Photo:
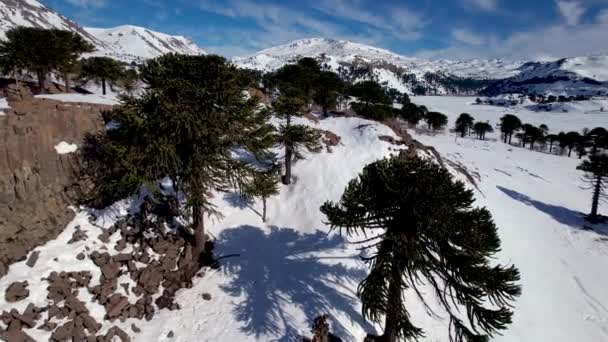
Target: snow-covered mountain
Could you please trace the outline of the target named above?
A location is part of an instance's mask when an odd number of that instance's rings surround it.
[[[234,58],[232,62],[241,67],[267,71],[271,71],[302,57],[315,57],[327,68],[339,73],[343,77],[352,81],[363,79],[373,79],[404,92],[423,94],[476,94],[480,92],[489,95],[509,93],[529,93],[534,92],[547,94],[566,95],[586,94],[591,95],[606,94],[608,77],[608,56],[584,57],[569,58],[551,62],[525,61],[509,61],[498,59],[476,59],[460,61],[446,60],[432,60],[403,56],[387,50],[349,41],[320,38],[298,40],[282,45],[266,49],[246,57]]]
[[[0,39],[5,38],[5,32],[12,28],[19,26],[46,28],[54,28],[76,32],[95,45],[97,50],[93,55],[109,56],[127,62],[135,61],[140,62],[146,59],[153,58],[163,54],[172,52],[186,54],[202,54],[206,52],[188,39],[181,36],[174,36],[149,30],[143,27],[129,26],[121,26],[107,29],[93,28],[84,28],[35,0],[0,0]]]
[[[494,95],[508,93],[533,93],[559,95],[608,95],[608,56],[592,56],[586,57],[567,58],[552,62],[530,62],[521,66],[517,75],[498,82],[487,88],[483,93],[487,95]]]
[[[485,60],[477,59],[466,61],[432,60],[402,56],[387,50],[349,41],[320,38],[300,39],[284,45],[266,49],[250,56],[233,58],[233,62],[240,67],[269,71],[274,70],[301,57],[312,57],[319,58],[325,66],[339,73],[344,77],[355,80],[365,78],[373,78],[401,91],[414,92],[423,89],[427,93],[443,94],[448,93],[475,93],[491,82],[487,80],[498,80],[516,75],[523,61],[508,62],[498,59]],[[471,82],[472,78],[482,82]]]
[[[117,27],[105,29],[101,28],[84,28],[88,33],[100,41],[104,43],[103,47],[96,52],[97,55],[105,55],[125,61],[143,60],[156,57],[168,53],[178,53],[192,55],[206,54],[206,52],[190,40],[182,36],[174,36],[163,33],[150,30],[143,27],[125,25]]]
[[[87,32],[81,26],[52,10],[35,0],[0,0],[0,40],[6,37],[5,32],[13,28],[20,26],[35,27],[49,29],[53,28],[77,32],[93,43],[97,46],[103,45],[103,43]]]

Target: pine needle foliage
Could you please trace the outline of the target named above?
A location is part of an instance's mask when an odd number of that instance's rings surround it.
[[[226,191],[234,188],[241,190],[247,183],[254,171],[249,164],[234,157],[234,152],[238,150],[258,156],[266,154],[266,150],[274,143],[274,127],[269,124],[269,112],[259,110],[257,98],[246,99],[243,93],[242,79],[239,71],[220,56],[190,56],[169,54],[150,61],[142,70],[143,79],[149,84],[146,92],[140,97],[124,97],[121,105],[106,116],[114,123],[115,128],[108,130],[98,154],[111,163],[108,169],[113,170],[107,177],[117,177],[111,184],[117,187],[116,192],[137,191],[142,184],[154,190],[158,179],[168,176],[173,182],[175,193],[182,192],[187,197],[187,210],[192,213],[195,239],[195,257],[203,251],[205,240],[203,220],[205,215],[219,214],[208,195],[215,191]]]
[[[491,265],[491,259],[500,249],[500,241],[490,213],[486,208],[473,207],[473,194],[461,181],[454,181],[449,172],[433,163],[417,157],[392,157],[367,165],[358,177],[349,183],[338,203],[326,202],[321,208],[332,228],[350,236],[374,236],[362,243],[371,256],[365,258],[371,273],[359,284],[358,293],[363,305],[363,313],[366,318],[378,323],[385,319],[384,335],[378,340],[391,342],[398,340],[416,340],[424,336],[423,330],[414,324],[404,299],[404,290],[413,291],[432,315],[433,313],[421,288],[422,284],[428,285],[448,315],[450,341],[487,342],[491,336],[506,328],[511,322],[512,312],[509,305],[522,291],[517,283],[520,278],[519,271],[513,266]]]

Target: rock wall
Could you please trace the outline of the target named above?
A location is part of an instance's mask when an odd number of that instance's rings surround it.
[[[65,103],[52,100],[31,98],[22,92],[16,96],[8,96],[11,109],[5,111],[5,115],[0,115],[0,276],[4,275],[7,266],[12,262],[23,259],[31,249],[57,236],[74,215],[68,207],[74,203],[81,186],[78,181],[79,160],[77,153],[59,155],[53,147],[61,141],[79,144],[86,133],[101,129],[104,125],[100,113],[111,108],[107,106],[81,103]]]

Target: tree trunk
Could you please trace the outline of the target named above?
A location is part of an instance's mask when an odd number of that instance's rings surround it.
[[[198,263],[199,257],[205,250],[206,237],[204,223],[204,210],[202,206],[193,206],[193,227],[194,241],[193,256],[192,254],[194,265]]]
[[[46,76],[44,72],[40,71],[38,71],[37,74],[39,90],[40,95],[45,93],[44,85]]]
[[[65,91],[66,93],[70,93],[70,86],[69,73],[65,72],[63,76],[64,77],[65,87]]]
[[[293,148],[290,144],[286,144],[285,149],[285,174],[283,177],[283,184],[288,185],[291,183],[291,163],[293,155]]]
[[[571,157],[572,148],[570,147],[569,146],[568,157]]]
[[[597,220],[597,214],[599,202],[600,192],[601,194],[602,177],[600,176],[596,176],[596,183],[594,187],[594,191],[592,201],[592,205],[591,212],[589,216],[589,220],[592,222],[596,222]]]
[[[266,221],[266,216],[267,208],[266,201],[266,197],[264,197],[262,198],[263,210],[262,215],[262,219],[265,224]]]
[[[550,145],[550,151],[548,152],[552,153],[553,140],[552,142],[551,140]]]
[[[534,145],[534,141],[531,141],[530,148],[530,150],[533,150]]]
[[[512,133],[510,133],[509,136],[508,143],[511,144],[512,137]]]
[[[463,129],[461,132],[461,136],[462,138],[465,137],[466,131],[466,129]]]
[[[386,315],[385,319],[384,334],[382,335],[380,340],[383,342],[396,342],[398,333],[397,329],[398,321],[400,317],[394,313],[394,310],[390,310]],[[399,281],[397,280],[401,278],[401,276],[398,269],[393,270],[394,275],[389,286],[388,292],[390,305],[397,308],[402,306],[402,290]]]
[[[104,78],[102,78],[102,94],[105,95],[106,95],[106,79]]]

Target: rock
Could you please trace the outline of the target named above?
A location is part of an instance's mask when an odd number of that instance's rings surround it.
[[[130,338],[127,333],[123,331],[123,330],[116,326],[112,326],[114,327],[110,328],[105,336],[106,341],[113,341],[113,337],[118,337],[121,341],[122,342],[130,342]]]
[[[84,302],[83,302],[79,300],[74,296],[69,296],[65,301],[65,306],[67,307],[78,314],[83,313],[88,313],[88,310]]]
[[[22,324],[32,329],[35,325],[35,314],[32,312],[23,315],[19,314],[16,310],[11,312],[11,314],[14,318],[15,319],[19,320]]]
[[[15,342],[36,342],[35,340],[24,332],[20,330],[11,330],[3,332],[0,336],[4,341]]]
[[[118,241],[114,248],[115,250],[120,252],[121,251],[125,249],[127,245],[125,239],[123,238]]]
[[[50,340],[53,341],[64,341],[73,338],[74,323],[73,321],[69,321],[64,324],[63,325],[58,327],[51,335]]]
[[[129,307],[128,313],[128,317],[131,318],[137,318],[139,315],[139,310],[137,306],[133,305]]]
[[[110,239],[110,234],[106,231],[103,232],[103,233],[98,236],[98,238],[101,242],[105,243],[109,243]]]
[[[134,324],[132,324],[131,327],[132,331],[136,333],[137,333],[141,332],[141,329],[139,328]]]
[[[124,290],[126,295],[127,294],[128,296],[129,292],[129,283],[121,283],[120,285]]]
[[[174,334],[172,330],[168,332],[170,333],[167,334],[167,338],[173,338],[174,336]]]
[[[88,237],[86,233],[80,229],[80,226],[77,226],[75,230],[72,235],[71,239],[68,242],[69,245],[78,241],[86,240]]]
[[[52,331],[57,327],[57,323],[52,322],[47,319],[48,320],[45,320],[43,324],[37,328],[41,330]]]
[[[16,302],[24,299],[29,296],[28,284],[27,280],[22,282],[15,282],[10,285],[7,289],[5,293],[5,298],[7,302]]]
[[[101,267],[101,271],[105,279],[115,279],[119,276],[120,272],[120,264],[119,264],[115,262],[111,262],[106,264]]]
[[[34,267],[38,259],[40,253],[39,251],[35,251],[31,253],[26,263],[26,265],[30,267],[30,268]]]
[[[83,319],[80,317],[76,317],[74,320],[74,328],[72,333],[73,335],[72,341],[75,342],[84,342],[86,337],[85,330],[83,323]]]
[[[111,259],[110,255],[106,252],[104,253],[100,253],[96,251],[95,251],[90,254],[90,257],[93,261],[98,267],[101,267],[108,263]]]
[[[82,253],[77,254],[76,258],[78,259],[76,260],[84,260],[85,258],[85,254],[81,252]]]
[[[101,329],[102,325],[99,323],[91,316],[87,313],[80,315],[82,319],[84,327],[89,331],[89,333],[93,334],[97,332]]]
[[[202,296],[203,299],[208,301],[212,299],[212,298],[211,294],[207,293],[203,293]]]
[[[128,298],[119,294],[113,294],[109,299],[106,305],[107,317],[111,319],[119,316],[124,308],[126,308],[129,304]]]
[[[116,262],[127,262],[131,261],[132,257],[132,255],[127,253],[122,253],[124,254],[118,254],[113,256],[113,260]]]

